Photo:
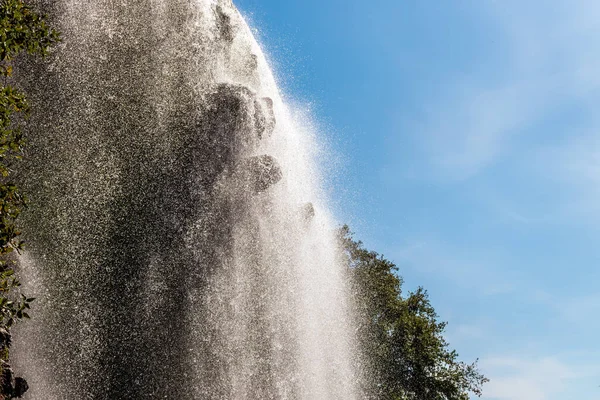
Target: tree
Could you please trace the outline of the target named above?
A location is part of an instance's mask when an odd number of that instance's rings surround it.
[[[26,205],[26,199],[17,186],[9,180],[13,166],[13,162],[21,159],[26,141],[22,131],[21,126],[30,113],[30,108],[24,93],[9,84],[13,71],[12,61],[23,52],[33,55],[46,56],[50,46],[59,40],[59,34],[47,25],[45,16],[37,13],[21,0],[0,0],[0,75],[3,79],[3,83],[0,87],[0,400],[20,397],[27,389],[27,383],[21,378],[15,378],[9,365],[10,329],[15,322],[29,317],[27,312],[33,299],[23,295],[17,296],[14,290],[21,285],[12,267],[11,253],[22,250],[23,243],[19,238],[20,233],[17,227],[17,219]]]
[[[430,302],[427,292],[422,287],[403,297],[401,288],[403,283],[394,264],[375,252],[366,250],[360,242],[353,239],[348,227],[344,226],[340,231],[339,237],[351,276],[358,326],[359,345],[362,351],[364,397],[385,400],[468,400],[470,392],[480,396],[482,385],[489,380],[479,372],[476,363],[468,364],[459,361],[457,352],[450,349],[443,335],[447,323],[438,321],[438,316]]]

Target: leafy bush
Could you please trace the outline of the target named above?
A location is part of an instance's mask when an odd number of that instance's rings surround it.
[[[59,40],[59,34],[47,25],[45,16],[37,13],[22,0],[2,0],[0,4],[0,74],[3,78],[3,84],[0,88],[0,329],[8,339],[2,341],[0,356],[1,368],[0,399],[8,399],[21,396],[28,386],[23,379],[13,377],[8,363],[9,359],[10,329],[15,322],[29,318],[28,310],[33,299],[14,293],[20,284],[12,267],[11,253],[22,251],[23,243],[19,238],[21,233],[17,227],[17,219],[27,203],[27,199],[10,179],[12,162],[21,159],[26,141],[22,131],[22,124],[30,114],[30,107],[24,93],[9,84],[13,71],[12,61],[23,52],[43,57],[48,53],[50,46]]]

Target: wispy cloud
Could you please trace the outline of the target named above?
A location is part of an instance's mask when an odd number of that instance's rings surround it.
[[[512,86],[499,86],[490,88],[476,87],[467,82],[463,87],[471,86],[467,92],[450,99],[448,104],[440,105],[439,109],[431,111],[427,118],[431,122],[425,126],[424,144],[430,164],[444,177],[454,179],[464,179],[472,176],[492,163],[505,152],[513,137],[518,134],[520,129],[530,121],[537,105],[543,101],[543,97],[534,92],[527,83],[512,83]]]
[[[555,356],[539,358],[525,358],[521,356],[502,356],[485,358],[481,361],[480,365],[484,372],[491,380],[484,389],[484,400],[555,400],[567,398],[563,392],[575,382],[581,383],[581,388],[569,391],[569,398],[576,398],[580,400],[600,400],[600,389],[596,392],[597,387],[591,383],[598,373],[600,368],[592,364],[588,365],[575,365],[564,361]]]
[[[476,70],[469,75],[449,77],[426,108],[422,130],[418,133],[423,150],[435,175],[445,178],[463,180],[477,175],[515,149],[532,146],[527,136],[540,135],[540,124],[550,119],[564,106],[577,106],[577,112],[585,114],[600,101],[600,56],[595,45],[600,39],[600,31],[596,22],[600,16],[600,3],[590,1],[578,2],[576,7],[572,2],[558,1],[524,3],[519,1],[485,1],[480,3],[480,16],[500,32],[497,39],[509,50],[496,66],[497,72]],[[590,120],[588,129],[598,132],[600,124]],[[552,128],[547,136],[571,134]]]
[[[565,224],[597,224],[600,217],[600,120],[581,132],[574,126],[572,135],[550,144],[543,144],[537,149],[531,152],[531,157],[534,162],[523,166],[523,173],[527,173],[536,178],[536,184],[546,186],[546,192],[553,194],[549,197],[546,205],[552,205],[552,218],[546,222]]]
[[[504,400],[549,400],[555,394],[563,390],[567,381],[577,376],[571,368],[554,358],[546,358],[535,360],[527,360],[515,357],[500,357],[481,360],[481,367],[490,378],[490,382],[485,386],[485,399]]]
[[[458,217],[450,219],[455,236],[448,236],[447,221],[414,222],[419,231],[391,256],[402,267],[411,269],[411,276],[437,283],[452,293],[469,292],[476,305],[456,318],[442,316],[449,319],[448,336],[451,343],[469,343],[469,351],[492,354],[480,360],[482,369],[492,380],[484,389],[485,400],[600,400],[600,367],[595,346],[598,324],[595,318],[600,312],[600,294],[577,274],[592,276],[598,253],[593,247],[586,248],[600,221],[600,118],[596,117],[600,98],[600,24],[600,1],[554,1],[486,0],[468,3],[470,14],[490,28],[488,49],[476,49],[498,61],[475,66],[464,65],[460,74],[444,73],[434,95],[426,98],[412,121],[399,123],[410,144],[409,161],[390,160],[384,182],[422,181],[443,191],[427,191],[426,183],[416,187],[427,195],[450,193]],[[492,235],[498,246],[473,234]],[[410,171],[399,180],[397,170]],[[581,352],[574,357],[564,352]]]
[[[476,341],[489,340],[492,331],[497,330],[497,322],[488,316],[483,316],[457,323],[450,323],[447,327],[444,336],[451,345],[461,349],[468,349],[469,345]]]
[[[575,324],[579,328],[594,330],[600,328],[600,325],[596,319],[590,320],[590,317],[600,315],[600,292],[590,293],[568,298],[554,298],[551,303],[560,318],[571,325]]]
[[[413,274],[416,272],[435,277],[449,283],[456,287],[474,290],[479,295],[490,296],[510,293],[515,291],[518,279],[505,269],[498,268],[498,263],[503,257],[499,254],[479,251],[475,249],[463,249],[431,237],[426,239],[416,240],[399,248],[389,256],[402,268],[411,268]]]

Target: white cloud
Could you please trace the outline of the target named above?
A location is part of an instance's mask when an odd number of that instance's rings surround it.
[[[429,161],[439,169],[438,173],[453,179],[464,179],[476,174],[490,164],[504,152],[510,141],[520,128],[525,125],[535,112],[535,108],[543,101],[544,96],[534,92],[528,83],[513,83],[512,86],[500,86],[489,88],[471,87],[469,92],[450,100],[449,104],[440,105],[438,110],[433,110],[427,119],[432,122],[425,129],[425,147],[429,154]]]
[[[488,341],[491,335],[491,332],[497,330],[497,322],[489,317],[480,317],[476,319],[468,318],[465,322],[457,323],[449,323],[447,327],[444,336],[450,344],[458,349],[467,349],[472,345],[474,341]]]
[[[450,76],[440,87],[440,92],[427,107],[424,118],[426,122],[420,135],[423,149],[435,174],[442,177],[462,180],[476,175],[519,146],[533,146],[523,138],[537,130],[536,124],[548,119],[564,104],[577,104],[581,112],[590,111],[600,100],[600,57],[595,44],[600,41],[600,31],[597,22],[600,17],[600,3],[588,1],[574,3],[569,1],[529,2],[509,1],[481,1],[479,17],[502,34],[496,38],[502,45],[499,49],[509,48],[506,55],[496,67],[502,71],[498,76],[489,70],[475,69],[467,76]],[[588,128],[597,132],[600,127],[594,120]],[[547,135],[569,135],[570,132],[554,132]],[[534,146],[542,144],[536,139]]]
[[[586,325],[586,329],[595,329],[598,325],[597,320],[589,321],[590,316],[600,316],[600,292],[596,292],[553,302],[553,304],[560,316],[571,324]]]
[[[567,399],[588,400],[600,400],[600,389],[598,385],[598,379],[600,375],[600,366],[596,363],[587,363],[582,360],[589,360],[594,357],[588,353],[568,356],[564,355],[525,358],[525,355],[494,356],[482,359],[479,364],[483,372],[491,381],[484,386],[484,394],[481,400],[563,400]]]
[[[555,144],[543,147],[532,153],[535,163],[529,167],[530,173],[539,177],[539,181],[553,189],[554,196],[548,201],[555,204],[552,214],[552,221],[564,223],[574,222],[579,223],[586,222],[596,224],[600,213],[600,120],[598,126],[591,127],[592,131],[583,133],[575,132],[572,136]]]
[[[565,388],[569,380],[577,378],[577,374],[571,367],[552,357],[530,360],[514,357],[496,357],[481,360],[480,366],[486,375],[490,378],[490,382],[485,386],[483,399],[504,400],[548,400],[553,398]]]
[[[600,186],[600,124],[598,124],[599,131],[577,135],[554,146],[543,149],[540,154],[540,157],[546,167],[546,172],[557,181],[564,184],[569,184],[586,189]]]
[[[392,260],[398,263],[400,268],[410,268],[415,272],[432,276],[447,282],[452,282],[453,286],[473,290],[480,295],[488,296],[506,294],[516,291],[516,282],[521,281],[513,273],[505,268],[498,268],[503,262],[503,256],[488,250],[480,250],[472,248],[461,248],[431,237],[427,239],[416,240],[399,248],[390,255]]]

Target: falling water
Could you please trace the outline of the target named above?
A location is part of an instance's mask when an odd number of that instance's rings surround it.
[[[19,82],[30,96],[35,112],[27,127],[30,140],[20,179],[32,200],[23,224],[29,249],[19,261],[28,292],[38,297],[33,319],[16,332],[15,366],[28,380],[31,387],[25,398],[40,400],[129,399],[357,399],[351,317],[344,271],[338,258],[332,221],[324,204],[311,134],[282,100],[265,57],[245,22],[230,0],[36,0],[62,33],[63,41],[45,62],[22,64]]]

